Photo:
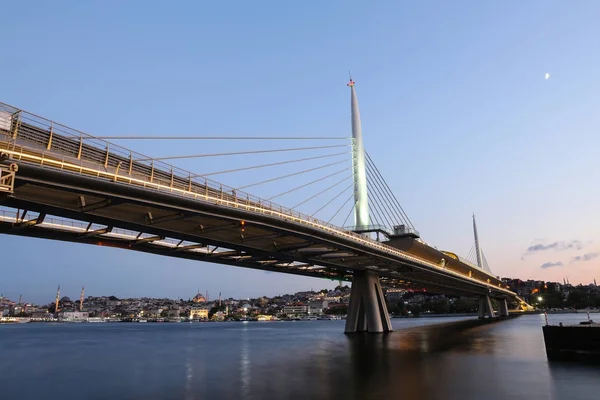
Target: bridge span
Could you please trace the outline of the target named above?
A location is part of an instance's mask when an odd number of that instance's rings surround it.
[[[411,232],[392,235],[385,241],[377,241],[365,234],[347,230],[166,164],[0,102],[0,203],[5,209],[0,215],[0,233],[121,248],[167,256],[271,271],[332,279],[353,281],[351,299],[346,331],[391,332],[391,327],[380,283],[409,288],[423,288],[443,294],[479,296],[480,300],[480,317],[494,317],[491,299],[496,298],[500,305],[499,315],[508,315],[508,302],[524,305],[497,277],[478,266],[427,245]]]

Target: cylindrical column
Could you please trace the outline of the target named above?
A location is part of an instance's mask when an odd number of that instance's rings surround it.
[[[352,160],[353,164],[355,211],[355,226],[359,228],[365,227],[369,225],[369,219],[368,200],[364,149],[363,145],[361,123],[358,102],[354,85],[354,81],[350,80],[348,84],[351,90],[351,104],[352,142]]]

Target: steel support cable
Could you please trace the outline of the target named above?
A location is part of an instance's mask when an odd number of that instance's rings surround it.
[[[238,152],[216,153],[201,154],[193,155],[175,156],[152,158],[148,158],[136,159],[133,161],[155,161],[166,160],[179,159],[200,158],[209,157],[230,156],[235,155],[258,154],[281,152],[299,151],[320,149],[333,148],[349,147],[351,145],[331,145],[327,146],[318,146],[308,147],[292,148],[278,149],[264,150],[244,151]]]
[[[468,261],[472,262],[473,260],[475,249],[475,245],[473,244],[466,258]]]
[[[379,225],[378,221],[372,216],[372,210],[370,205],[368,205],[369,211],[369,226]]]
[[[328,223],[332,223],[331,222],[337,215],[355,195],[354,191],[351,195],[342,205],[336,212],[328,221]],[[352,210],[354,207],[353,205]]]
[[[327,202],[321,207],[310,216],[313,217],[318,213],[325,208],[334,201],[342,195],[350,188],[354,186],[354,183],[353,183],[344,189],[337,195]],[[347,203],[348,199],[346,202]]]
[[[370,203],[369,206],[369,224],[370,222],[371,226],[376,225],[384,225],[378,221],[376,216],[374,215],[376,214],[373,210],[373,206],[372,208]]]
[[[389,207],[387,211],[381,208],[385,203],[385,199],[383,199],[381,193],[376,185],[376,182],[371,182],[370,187],[371,185],[371,192],[374,196],[375,203],[375,207],[377,207],[386,218],[385,218],[391,229],[394,225],[394,215],[390,216]],[[367,168],[367,177],[372,176]],[[367,181],[369,187],[369,178]],[[370,180],[373,181],[373,179]]]
[[[312,181],[305,184],[289,190],[280,194],[271,197],[265,200],[270,201],[276,198],[290,193],[308,186],[319,182],[341,173],[348,170],[350,168],[345,168],[336,172],[323,177]]]
[[[346,160],[342,160],[337,162],[324,165],[293,173],[262,181],[247,185],[239,187],[235,190],[240,190],[244,189],[279,180],[294,176],[300,175],[306,173],[318,170],[343,163],[346,163]]]
[[[356,203],[349,211],[349,212],[342,225],[342,227],[345,226],[347,221],[351,214],[353,210],[356,205]]]
[[[381,175],[380,173],[379,176],[382,181],[384,185],[384,189],[388,195],[391,200],[392,207],[394,207],[400,215],[401,219],[406,225],[408,227],[414,230],[415,229],[410,219],[391,190]]]
[[[383,179],[384,186],[384,190],[388,195],[391,200],[391,205],[396,211],[396,213],[402,221],[408,227],[414,230],[414,226],[404,211],[400,204],[387,184]]]
[[[353,177],[351,176],[341,180],[325,189],[310,197],[304,200],[291,208],[291,209],[295,209],[318,196],[319,196],[332,189],[346,181],[351,178]]]
[[[350,140],[350,137],[263,137],[226,136],[96,136],[94,137],[83,137],[84,140],[88,139],[93,140],[93,139],[104,140]]]
[[[374,198],[375,202],[372,202],[375,209],[379,211],[380,212],[380,218],[382,218],[382,222],[383,225],[387,224],[390,228],[394,226],[393,220],[393,216],[391,222],[390,219],[389,212],[387,213],[381,208],[380,203],[381,200],[377,191],[375,190],[371,190],[370,193],[372,193]],[[384,216],[382,217],[381,216],[382,214]]]
[[[482,255],[483,263],[484,265],[482,266],[484,270],[486,270],[488,272],[493,275],[493,274],[485,256],[482,250]]]
[[[387,205],[388,213],[393,215],[392,219],[398,219],[398,222],[404,222],[404,218],[400,215],[398,213],[394,206],[387,200],[387,202],[385,199],[381,202]],[[378,182],[378,181],[374,175],[375,174],[367,163],[367,175],[371,182],[371,185],[377,187],[381,197],[384,197],[384,196],[380,190],[382,190]]]
[[[385,222],[383,217],[382,217],[380,212],[377,207],[371,207],[371,203],[369,201],[369,211],[370,211],[369,215],[373,214],[373,211],[379,218],[378,222],[377,220],[377,225],[385,225]]]
[[[383,194],[382,195],[388,201],[385,201],[388,207],[398,220],[406,225],[410,226],[410,225],[394,205],[392,200],[390,200],[390,196],[386,191],[381,182],[381,180],[377,175],[373,164],[369,164],[367,161],[367,167],[368,165],[367,171],[373,180],[373,184],[377,186],[381,190]]]
[[[382,214],[386,216],[391,228],[395,225],[394,221],[402,221],[402,218],[397,213],[393,207],[387,202],[383,193],[375,180],[375,183],[370,184],[373,186],[373,190],[378,199],[376,206],[380,208]]]
[[[414,230],[414,226],[405,212],[397,199],[391,190],[391,189],[379,171],[375,164],[367,153],[365,151],[366,159],[368,164],[370,163],[372,167],[383,182],[384,186],[387,190],[388,195],[390,196],[393,202],[395,202],[397,208],[404,217],[402,218],[407,225]]]
[[[386,192],[391,199],[392,199],[392,203],[396,205],[396,208],[400,213],[403,217],[400,219],[410,227],[414,230],[414,226],[405,212],[389,186],[373,161],[367,153],[365,153],[367,157],[367,163],[373,169],[386,190]]]
[[[192,175],[192,177],[205,177],[215,175],[230,173],[249,170],[262,168],[266,167],[275,166],[306,161],[325,158],[329,158],[341,155],[347,155],[347,152],[340,152],[338,153],[333,153],[325,155],[318,156],[298,159],[279,162],[259,165],[228,170],[221,171],[204,174]]]

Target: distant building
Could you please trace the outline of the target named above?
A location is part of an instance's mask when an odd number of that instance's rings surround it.
[[[59,318],[65,321],[74,322],[87,321],[89,317],[89,313],[87,312],[78,312],[72,311],[74,312],[63,312],[59,314]]]
[[[208,317],[208,312],[209,312],[208,308],[193,307],[190,311],[190,319],[207,319]]]
[[[193,303],[205,303],[207,301],[205,297],[200,293],[198,292],[197,294],[192,300]]]
[[[47,312],[41,311],[43,312],[33,312],[31,316],[31,319],[38,320],[49,320],[54,318],[54,315],[48,312]]]
[[[308,310],[309,310],[308,306],[304,305],[288,305],[283,307],[283,313],[287,315],[301,315],[308,314]]]
[[[250,304],[246,303],[245,303],[240,307],[240,311],[244,313],[248,313],[253,308]]]
[[[385,296],[387,301],[392,302],[397,302],[401,300],[406,292],[406,290],[398,289],[394,288],[390,288],[386,290]]]
[[[323,313],[323,310],[328,308],[329,301],[310,301],[308,305],[309,308],[308,311],[309,314],[317,314],[319,315]]]
[[[223,321],[225,318],[225,313],[222,311],[218,311],[212,316],[212,320],[215,321]]]
[[[149,308],[141,311],[140,313],[143,317],[150,318],[156,318],[160,317],[163,310],[162,308]]]

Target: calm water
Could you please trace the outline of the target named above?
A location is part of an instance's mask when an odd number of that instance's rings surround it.
[[[468,329],[461,318],[430,318],[393,320],[395,332],[388,335],[348,336],[343,334],[344,321],[221,323],[189,324],[29,324],[0,326],[0,399],[348,399],[592,399],[600,399],[600,367],[547,363],[541,328],[543,317],[532,315]],[[550,316],[552,322],[578,322],[586,317],[582,314]]]

